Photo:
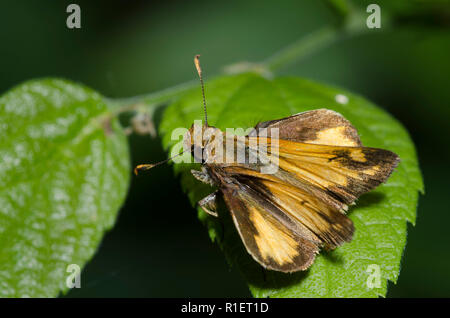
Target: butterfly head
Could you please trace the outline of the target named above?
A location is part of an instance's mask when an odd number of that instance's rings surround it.
[[[218,129],[208,125],[205,94],[204,84],[202,75],[202,71],[199,59],[200,55],[196,55],[194,58],[194,63],[200,80],[201,86],[202,95],[204,112],[205,124],[198,123],[194,123],[188,131],[184,136],[183,141],[184,150],[183,153],[189,151],[195,155],[198,154],[202,154],[207,144],[212,141],[215,137],[210,137],[215,134]],[[175,157],[180,156],[182,153],[175,155],[175,156],[154,164],[142,164],[137,166],[134,171],[136,175],[140,171],[147,170],[171,160]]]
[[[186,133],[183,140],[184,144],[184,149],[189,150],[193,153],[201,153],[207,146],[209,144],[214,141],[216,135],[222,133],[219,129],[211,126],[207,126],[200,123],[201,122],[197,122],[192,124],[190,128]]]

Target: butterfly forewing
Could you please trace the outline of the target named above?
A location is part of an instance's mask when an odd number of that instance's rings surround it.
[[[268,137],[270,137],[270,128],[274,128],[278,129],[278,139],[307,143],[342,146],[352,146],[357,147],[362,146],[360,139],[356,130],[350,122],[338,113],[327,109],[318,109],[297,114],[286,118],[259,123],[249,135],[254,137],[257,136],[261,128],[268,128]]]

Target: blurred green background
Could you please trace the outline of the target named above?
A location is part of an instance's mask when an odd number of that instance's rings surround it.
[[[234,1],[145,1],[129,0],[77,1],[81,8],[81,29],[67,29],[66,24],[66,7],[71,1],[5,1],[0,2],[0,92],[31,78],[53,76],[66,78],[84,83],[109,97],[125,97],[155,91],[197,78],[191,61],[194,54],[201,53],[205,77],[220,73],[225,65],[242,61],[260,61],[300,38],[320,28],[337,22],[336,13],[323,1],[270,1],[266,0]],[[450,239],[449,235],[450,213],[448,198],[450,174],[447,166],[450,156],[448,142],[450,128],[450,12],[448,1],[386,1],[378,1],[383,14],[392,18],[391,25],[338,41],[312,54],[300,62],[277,73],[299,76],[342,87],[360,94],[385,108],[406,126],[416,144],[425,181],[426,195],[420,198],[416,226],[409,225],[408,241],[397,286],[391,283],[387,297],[450,297]],[[166,165],[152,171],[152,177],[133,179],[125,205],[120,212],[116,226],[105,237],[95,257],[91,260],[82,273],[82,288],[69,291],[68,297],[163,297],[168,296],[213,297],[251,296],[237,269],[229,267],[219,249],[210,241],[206,231],[197,219],[196,213],[182,192],[170,166]],[[133,163],[162,160],[166,156],[157,138],[131,135],[130,146]],[[372,1],[357,1],[361,13],[365,14],[365,6]]]

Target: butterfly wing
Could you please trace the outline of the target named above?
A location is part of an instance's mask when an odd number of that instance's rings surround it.
[[[285,272],[304,270],[311,265],[320,245],[334,248],[351,240],[354,230],[353,222],[344,214],[349,204],[353,203],[360,195],[374,188],[387,179],[400,160],[396,154],[387,150],[363,147],[356,130],[346,119],[336,112],[325,110],[317,110],[296,115],[283,119],[258,124],[244,141],[235,139],[237,149],[245,149],[246,155],[259,150],[254,147],[264,142],[270,151],[268,164],[276,164],[272,157],[276,155],[277,171],[271,174],[261,173],[264,163],[236,162],[209,165],[219,183],[226,202],[241,237],[249,253],[264,267]],[[259,134],[259,128],[279,128],[278,139],[272,139],[268,130],[268,138],[262,138]]]
[[[363,147],[356,130],[347,119],[338,113],[327,109],[320,109],[305,112],[282,119],[259,123],[249,135],[249,139],[259,137],[259,128],[277,128],[279,132],[277,138],[277,149],[280,160],[279,165],[282,171],[280,175],[285,175],[285,179],[290,177],[285,171],[303,181],[312,194],[316,194],[328,203],[345,210],[347,204],[351,204],[362,194],[376,187],[381,183],[385,182],[399,162],[399,157],[393,152],[382,149]],[[325,191],[328,196],[315,189],[317,187]],[[270,145],[270,129],[267,134]]]
[[[386,180],[398,162],[398,157],[390,151],[372,148],[342,147],[299,143],[290,141],[278,140],[279,147],[278,170],[272,174],[261,173],[261,168],[258,164],[230,165],[223,167],[224,172],[238,179],[249,180],[248,184],[256,190],[262,193],[280,209],[308,228],[326,245],[330,248],[335,248],[343,243],[351,240],[354,229],[351,221],[344,213],[350,204],[363,193],[367,192]]]
[[[279,138],[273,148],[277,154],[278,170],[272,174],[261,173],[261,164],[231,164],[223,166],[224,172],[240,180],[244,180],[252,188],[261,193],[279,209],[307,228],[327,246],[331,249],[351,240],[354,229],[352,221],[343,214],[353,202],[362,194],[374,188],[387,179],[399,161],[398,156],[392,152],[381,149],[362,147],[355,128],[338,113],[326,110],[318,110],[295,115],[284,119],[258,124],[260,128],[279,128]],[[251,140],[259,137],[255,129],[246,142],[248,147],[257,144]],[[295,128],[304,124],[310,130],[314,130],[314,134],[307,130],[305,134]],[[267,137],[267,146],[271,147],[273,139]],[[296,140],[305,140],[309,143],[300,142]],[[315,119],[315,125],[309,121]],[[320,144],[325,142],[332,145]]]
[[[285,272],[293,272],[307,269],[313,262],[318,251],[319,239],[309,230],[290,216],[282,211],[262,194],[245,183],[229,177],[226,183],[222,184],[221,189],[226,204],[231,213],[234,223],[247,250],[252,257],[265,268]]]
[[[277,128],[279,132],[278,139],[307,143],[341,146],[349,146],[358,147],[363,146],[356,130],[351,123],[340,114],[334,111],[326,109],[316,109],[318,110],[307,111],[281,119],[258,123],[255,128],[247,136],[254,137],[258,136],[261,129],[268,128],[268,137],[270,137],[270,128]]]

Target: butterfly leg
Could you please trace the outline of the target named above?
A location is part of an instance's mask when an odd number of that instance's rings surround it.
[[[217,191],[210,194],[198,202],[199,205],[206,213],[211,215],[215,217],[218,217],[217,208],[217,195],[218,191]]]
[[[214,183],[207,171],[203,166],[201,171],[195,170],[191,170],[192,175],[198,180],[202,182],[210,185],[214,185]]]

